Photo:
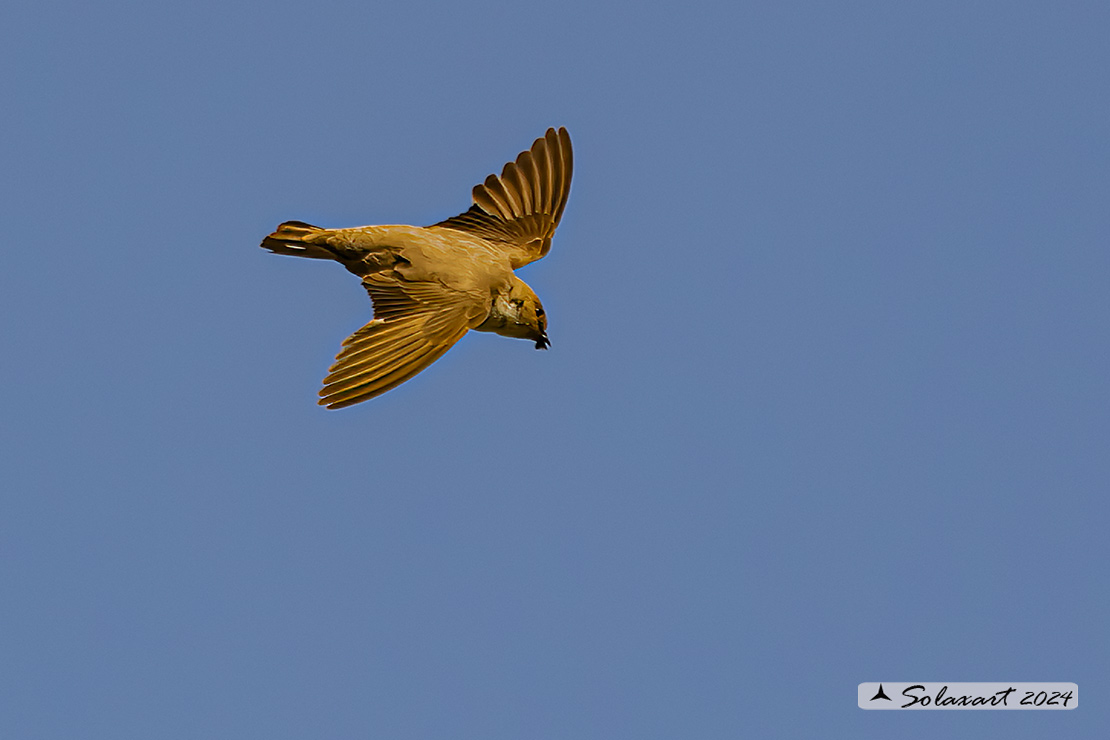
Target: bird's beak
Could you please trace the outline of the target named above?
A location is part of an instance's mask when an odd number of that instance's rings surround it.
[[[536,342],[535,347],[537,349],[542,349],[546,350],[550,346],[550,342],[546,333],[546,331],[544,331]]]

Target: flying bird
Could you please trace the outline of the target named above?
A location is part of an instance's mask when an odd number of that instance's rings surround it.
[[[376,397],[407,381],[434,362],[471,329],[534,341],[537,350],[549,347],[546,313],[534,291],[513,271],[546,255],[566,204],[572,175],[572,146],[566,128],[550,129],[497,175],[492,174],[472,189],[473,204],[466,212],[430,226],[376,225],[330,230],[298,221],[284,222],[260,246],[278,254],[337,261],[360,278],[372,301],[374,319],[347,338],[324,380],[319,403],[329,408],[342,408]]]

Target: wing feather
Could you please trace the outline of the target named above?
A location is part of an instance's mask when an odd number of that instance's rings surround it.
[[[543,208],[536,189],[538,178],[533,157],[530,151],[525,151],[520,154],[513,170],[513,183],[521,194],[523,202],[530,204],[532,212],[542,212]]]
[[[346,339],[322,386],[320,404],[332,408],[341,408],[375,397],[403,383],[437,360],[470,329],[479,325],[487,317],[489,309],[480,296],[451,289],[437,282],[408,283],[398,278],[377,273],[363,280],[374,304],[376,318]]]
[[[374,342],[372,346],[365,346],[359,351],[354,352],[344,357],[342,367],[334,370],[329,373],[326,383],[333,385],[357,376],[365,376],[391,363],[407,357],[414,351],[422,350],[426,345],[417,332],[411,330],[407,336],[392,341],[384,340]]]
[[[514,269],[541,258],[549,251],[553,235],[563,213],[569,193],[573,168],[571,138],[564,127],[557,130],[552,128],[534,142],[531,148],[521,153],[514,162],[507,163],[499,176],[490,174],[481,184],[474,187],[472,194],[474,205],[464,213],[434,225],[464,231],[501,245],[509,255]]]

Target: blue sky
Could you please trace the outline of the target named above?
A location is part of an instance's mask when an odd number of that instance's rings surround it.
[[[13,738],[379,738],[1096,737],[1108,727],[1110,443],[1110,165],[1109,10],[1100,3],[804,3],[632,5],[609,3],[234,3],[17,3],[2,10],[0,179],[5,259],[0,274],[0,467],[0,735]],[[340,412],[317,408],[315,391],[342,339],[371,316],[365,292],[340,266],[268,255],[256,245],[278,222],[427,224],[466,210],[471,186],[558,124],[573,136],[577,166],[569,205],[549,256],[519,272],[545,302],[553,348],[473,332],[421,376],[378,399]],[[855,707],[856,684],[876,680],[1077,682],[1086,700],[1072,713],[864,712]]]

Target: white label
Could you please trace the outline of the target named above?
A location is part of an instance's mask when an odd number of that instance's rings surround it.
[[[858,707],[865,709],[929,709],[948,710],[979,709],[1054,710],[1073,709],[1078,706],[1078,687],[1076,683],[1042,682],[1004,683],[999,682],[867,682],[858,685]]]

